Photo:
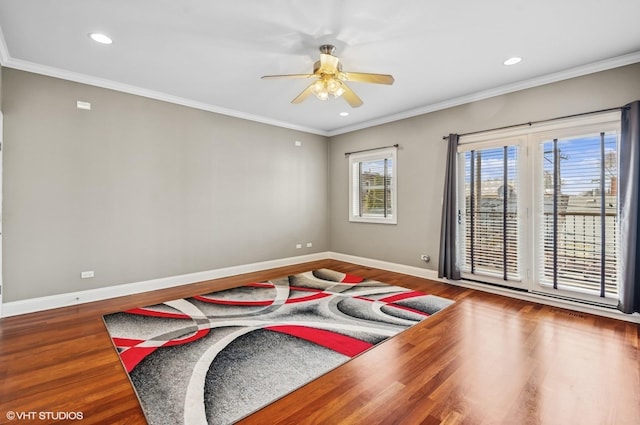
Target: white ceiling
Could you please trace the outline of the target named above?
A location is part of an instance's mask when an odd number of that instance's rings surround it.
[[[460,0],[454,1],[390,0],[243,0],[239,1],[173,0],[0,0],[0,63],[6,66],[121,90],[231,115],[324,135],[333,135],[486,97],[640,61],[640,0]],[[261,80],[263,74],[310,73],[319,55],[318,46],[326,43],[335,45],[345,71],[393,74],[396,80],[393,86],[348,83],[364,101],[364,105],[354,110],[341,98],[322,102],[312,97],[297,106],[289,102],[308,85],[308,80]],[[92,32],[103,32],[114,40],[110,46],[96,44],[87,35]],[[504,67],[503,60],[515,55],[525,58],[519,65]],[[341,111],[349,111],[349,117],[338,116]]]

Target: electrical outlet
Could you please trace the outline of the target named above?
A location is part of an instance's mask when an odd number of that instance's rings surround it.
[[[311,248],[313,246],[312,242],[308,242],[307,244],[306,242],[306,247],[309,248]]]
[[[302,244],[296,244],[296,249],[301,249],[302,248]]]
[[[84,279],[89,278],[93,278],[94,276],[94,271],[85,271],[81,272],[81,278]]]

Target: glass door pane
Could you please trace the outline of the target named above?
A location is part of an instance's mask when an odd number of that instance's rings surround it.
[[[464,169],[464,199],[460,199],[461,249],[461,273],[469,278],[510,286],[518,286],[521,280],[520,265],[518,198],[518,146],[513,145],[484,149],[461,152],[459,157]]]
[[[617,237],[618,201],[617,134],[604,132],[568,138],[548,140],[539,144],[538,161],[537,201],[538,225],[536,229],[538,255],[536,281],[540,290],[574,298],[588,299],[593,298],[616,298],[618,290]]]

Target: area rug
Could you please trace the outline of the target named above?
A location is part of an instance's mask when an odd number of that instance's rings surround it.
[[[149,424],[226,424],[233,423],[342,364],[352,358],[452,304],[451,300],[326,269],[321,269],[286,277],[117,313],[104,316],[105,323],[139,398]]]

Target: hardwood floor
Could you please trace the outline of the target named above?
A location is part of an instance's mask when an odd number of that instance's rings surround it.
[[[636,425],[640,423],[640,325],[540,305],[408,276],[330,260],[323,260],[126,297],[15,317],[0,319],[0,423],[144,424],[145,420],[135,394],[101,319],[102,315],[130,308],[324,267],[422,291],[457,300],[453,306],[391,339],[239,422],[243,424],[495,424],[514,425],[527,424]],[[80,412],[82,420],[54,421],[57,412]],[[21,416],[11,420],[11,411]]]

